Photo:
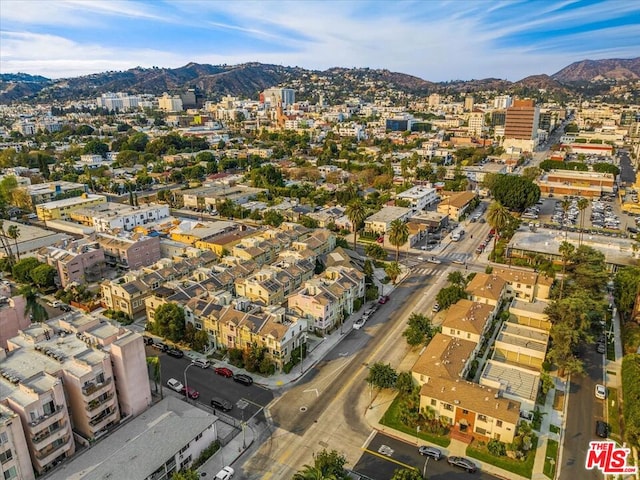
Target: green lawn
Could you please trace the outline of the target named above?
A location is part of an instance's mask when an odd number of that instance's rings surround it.
[[[536,448],[534,446],[528,453],[525,461],[521,461],[505,457],[497,457],[493,455],[487,450],[486,445],[474,442],[466,448],[466,454],[481,461],[495,466],[527,478],[531,478],[535,455]],[[536,446],[538,441],[537,437],[534,437],[533,445]]]
[[[620,433],[620,416],[618,408],[617,389],[607,388],[608,422],[610,426],[610,437],[615,440],[621,440]]]
[[[554,433],[559,434],[561,430],[558,426],[551,424],[550,427],[550,432]]]
[[[548,478],[553,479],[555,475],[556,469],[557,458],[558,450],[558,442],[554,440],[549,439],[547,442],[544,467],[543,468],[543,472]]]
[[[400,395],[397,395],[385,413],[380,420],[380,424],[384,425],[387,427],[400,431],[415,437],[416,435],[416,430],[403,424],[398,420],[398,416],[400,408]],[[449,438],[421,431],[418,436],[422,440],[439,445],[443,447],[448,447],[450,440]]]
[[[610,339],[612,340],[607,341],[607,347],[606,352],[607,360],[611,361],[615,361],[615,342],[613,338]]]

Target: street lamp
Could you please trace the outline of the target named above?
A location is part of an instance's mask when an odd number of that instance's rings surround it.
[[[185,391],[186,401],[189,402],[189,393],[187,381],[187,371],[190,367],[194,365],[193,363],[189,363],[184,370],[183,377],[184,375],[184,385]]]

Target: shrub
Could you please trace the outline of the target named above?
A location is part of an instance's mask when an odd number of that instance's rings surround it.
[[[495,439],[491,439],[487,444],[487,448],[490,453],[495,456],[506,456],[506,445],[505,443]]]

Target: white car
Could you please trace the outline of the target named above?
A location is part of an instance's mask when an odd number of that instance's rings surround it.
[[[192,364],[204,369],[208,369],[210,366],[210,362],[208,361],[210,360],[197,358],[192,360]]]
[[[218,472],[214,478],[214,480],[228,480],[232,478],[234,473],[234,469],[233,468],[229,466],[225,466],[223,469]]]
[[[436,264],[440,264],[442,263],[441,260],[437,259],[437,258],[432,256],[427,259],[427,262]]]
[[[179,393],[181,393],[184,387],[182,383],[177,380],[173,378],[170,378],[167,382],[168,387],[175,391]]]
[[[358,330],[364,326],[366,322],[366,318],[364,317],[362,317],[354,322],[353,327],[354,329]]]
[[[606,388],[604,385],[598,384],[595,387],[595,397],[599,399],[603,399],[603,401],[606,397]]]

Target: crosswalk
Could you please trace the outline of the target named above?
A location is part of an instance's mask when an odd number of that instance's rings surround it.
[[[441,260],[442,264],[434,264],[421,261],[414,257],[408,260],[406,264],[411,270],[413,272],[420,275],[429,275],[436,276],[448,274],[448,269],[442,267],[458,267],[463,269],[473,260],[473,255],[468,253],[448,252],[450,253],[441,254],[435,257]]]

